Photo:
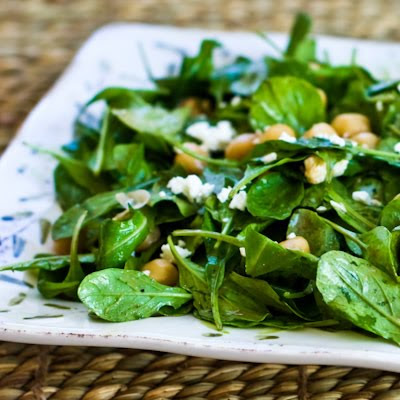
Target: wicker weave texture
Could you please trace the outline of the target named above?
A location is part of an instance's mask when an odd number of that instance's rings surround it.
[[[238,400],[243,399],[266,400],[400,400],[400,374],[344,367],[324,367],[310,365],[303,367],[274,364],[257,364],[223,361],[144,351],[103,348],[65,347],[50,347],[5,343],[0,346],[0,400],[35,400],[48,398],[52,400],[148,400],[171,399],[194,400],[206,399],[215,400]]]

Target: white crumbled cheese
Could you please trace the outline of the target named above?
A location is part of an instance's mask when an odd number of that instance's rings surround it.
[[[384,111],[383,110],[383,103],[380,99],[380,101],[377,101],[376,104],[376,108],[378,112]]]
[[[400,153],[400,142],[399,142],[395,144],[394,149],[395,152]]]
[[[296,138],[292,136],[286,132],[284,130],[279,137],[279,141],[280,140],[287,142],[292,143],[296,142]]]
[[[316,208],[317,211],[323,213],[321,212],[326,212],[327,210],[328,209],[324,206],[320,206]]]
[[[223,219],[222,217],[222,222],[227,223],[231,220],[230,219],[229,217],[224,217]]]
[[[159,194],[160,199],[161,198],[165,198],[167,195],[165,191],[160,191]]]
[[[240,247],[239,250],[242,257],[246,257],[246,251],[244,247]]]
[[[269,163],[277,160],[277,154],[276,152],[272,152],[263,156],[261,159],[264,163]]]
[[[336,177],[342,176],[345,172],[348,166],[349,162],[349,160],[344,159],[334,164],[332,171],[333,176]]]
[[[228,186],[230,187],[225,187],[221,189],[217,196],[218,200],[222,203],[225,203],[228,199],[230,193],[232,189],[232,187]]]
[[[377,206],[381,205],[381,202],[379,200],[373,199],[367,191],[354,191],[352,194],[352,199],[355,201],[362,203],[366,205],[373,205]]]
[[[247,203],[247,193],[244,191],[242,190],[240,191],[234,195],[229,205],[229,208],[232,209],[237,209],[243,211],[245,210]]]
[[[335,201],[331,200],[330,203],[335,209],[339,209],[341,211],[345,213],[346,211],[347,213],[345,206],[341,203],[339,203]]]
[[[291,232],[291,233],[287,235],[287,239],[293,239],[297,237],[297,235],[293,232]]]
[[[186,131],[188,135],[197,139],[208,149],[212,151],[223,150],[230,142],[236,133],[230,121],[219,121],[216,126],[211,126],[208,121],[199,121],[189,126]]]
[[[175,259],[173,255],[170,247],[169,244],[165,244],[161,246],[161,250],[160,257],[170,262],[175,262]],[[178,253],[182,258],[186,258],[190,256],[191,252],[189,250],[178,245],[176,245],[175,248]]]
[[[235,107],[239,105],[241,102],[242,98],[239,96],[234,96],[231,100],[230,104]]]
[[[175,194],[182,194],[186,196],[190,202],[195,202],[200,203],[210,196],[214,189],[214,185],[209,183],[203,183],[198,176],[193,174],[194,175],[189,175],[185,178],[181,177],[174,177],[168,182],[167,187]]]

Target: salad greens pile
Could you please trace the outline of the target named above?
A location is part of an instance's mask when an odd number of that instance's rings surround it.
[[[260,61],[238,56],[223,66],[216,66],[215,56],[222,46],[215,40],[204,40],[196,56],[184,57],[178,75],[152,79],[155,87],[146,91],[114,86],[102,90],[83,107],[75,122],[73,141],[62,148],[62,152],[46,151],[59,161],[54,173],[56,197],[64,213],[52,225],[52,237],[57,245],[58,255],[43,254],[30,261],[2,267],[1,271],[39,269],[37,288],[45,298],[60,297],[81,300],[93,314],[107,321],[126,321],[162,315],[172,316],[193,313],[195,317],[212,322],[219,329],[226,325],[244,328],[258,326],[292,329],[304,327],[323,327],[331,329],[363,329],[400,344],[400,90],[398,81],[378,81],[365,69],[354,63],[336,66],[317,57],[315,40],[310,36],[311,21],[306,15],[299,15],[294,23],[288,45],[278,57],[266,56]],[[91,104],[101,102],[106,107],[99,121],[91,111]]]

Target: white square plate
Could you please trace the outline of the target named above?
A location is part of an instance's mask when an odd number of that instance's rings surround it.
[[[226,33],[143,25],[113,24],[100,29],[84,45],[70,66],[51,90],[33,110],[23,125],[18,135],[1,159],[0,168],[0,265],[31,258],[35,253],[49,248],[50,243],[40,244],[40,218],[54,219],[58,212],[54,199],[52,181],[54,162],[48,156],[37,154],[25,146],[24,142],[54,149],[71,140],[72,123],[80,105],[101,89],[110,85],[123,85],[131,87],[144,87],[148,84],[138,45],[143,47],[155,76],[164,75],[181,60],[180,50],[193,54],[204,37],[216,38],[232,53],[259,58],[271,51],[263,41],[252,33]],[[386,369],[400,372],[400,348],[384,340],[351,332],[332,333],[313,329],[294,331],[274,331],[266,329],[226,329],[221,336],[215,336],[215,331],[192,316],[155,318],[125,323],[108,323],[91,320],[82,304],[56,300],[49,302],[40,297],[36,290],[27,286],[26,281],[31,278],[23,273],[0,273],[0,340],[45,344],[128,347],[173,352],[224,359],[259,362],[331,364]],[[328,50],[333,63],[349,63],[353,49],[357,49],[357,61],[379,76],[398,77],[400,64],[400,45],[324,37],[319,37],[319,48]],[[283,47],[286,40],[285,35],[271,34],[272,39]],[[10,306],[10,301],[21,294],[27,295],[20,304]],[[56,309],[47,303],[63,305],[71,309]]]

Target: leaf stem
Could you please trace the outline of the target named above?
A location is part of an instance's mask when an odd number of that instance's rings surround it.
[[[367,245],[358,238],[357,234],[327,219],[320,216],[322,219],[336,231],[340,233],[344,236],[348,238],[357,244],[360,248],[365,249],[367,248]]]
[[[210,238],[222,241],[233,245],[239,247],[244,247],[244,242],[232,236],[221,233],[211,231],[195,229],[196,230],[186,229],[182,229],[180,230],[176,230],[172,232],[172,236],[182,236],[187,237],[194,236],[198,236]]]

